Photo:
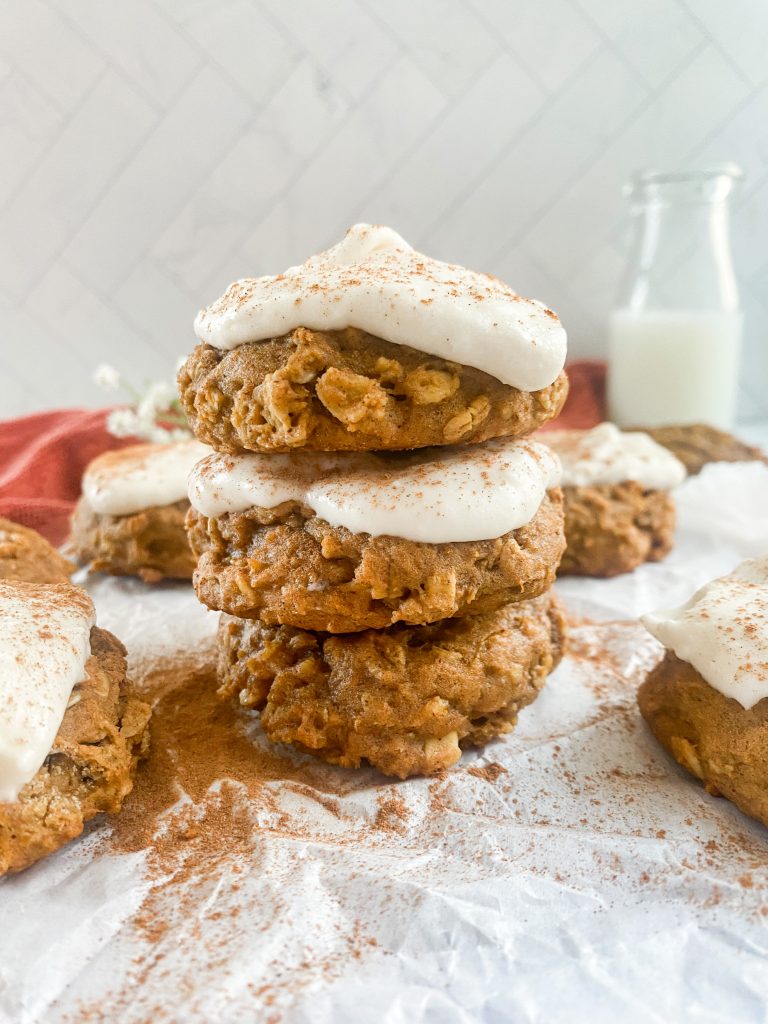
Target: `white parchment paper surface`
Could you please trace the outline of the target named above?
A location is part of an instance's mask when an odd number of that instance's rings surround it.
[[[392,782],[373,772],[316,767],[317,786],[277,778],[268,782],[270,801],[242,809],[250,847],[234,844],[230,855],[169,880],[147,874],[147,850],[107,856],[98,851],[111,826],[100,820],[79,841],[20,876],[0,881],[0,1021],[9,1024],[70,1021],[193,1022],[278,1021],[319,1024],[512,1022],[755,1022],[768,1020],[768,832],[724,801],[710,797],[657,747],[636,710],[634,692],[661,650],[633,619],[644,610],[684,600],[698,586],[747,557],[768,553],[768,468],[713,465],[678,489],[678,547],[665,562],[611,581],[563,580],[556,586],[575,617],[595,620],[575,627],[573,649],[512,735],[470,755],[442,779]],[[89,582],[101,624],[124,639],[135,675],[142,676],[179,650],[199,662],[208,659],[216,616],[201,609],[186,586],[146,587],[137,582],[93,578]],[[149,894],[164,926],[153,933],[135,923]],[[376,827],[394,797],[398,809],[388,828]],[[249,724],[253,743],[264,744],[256,724]]]

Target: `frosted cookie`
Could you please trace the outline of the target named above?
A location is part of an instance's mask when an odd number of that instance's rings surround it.
[[[199,598],[211,608],[245,617],[337,633],[386,627],[398,622],[421,624],[453,616],[483,612],[510,601],[534,597],[551,586],[564,545],[558,462],[548,449],[531,441],[495,441],[476,446],[384,455],[346,453],[281,455],[215,453],[198,465],[190,476],[188,530],[193,551],[200,557],[193,581]]]
[[[734,572],[703,587],[682,607],[643,616],[643,624],[667,648],[665,658],[649,675],[637,694],[640,710],[657,739],[682,766],[703,782],[710,793],[727,797],[744,812],[768,825],[768,558],[742,563]]]
[[[42,583],[66,583],[76,567],[57,551],[47,540],[34,530],[4,518],[0,518],[0,579]]]
[[[0,582],[0,875],[21,870],[58,849],[81,833],[85,822],[101,812],[116,813],[132,787],[137,760],[147,749],[150,708],[129,694],[124,647],[113,635],[96,627],[93,605],[86,592],[69,584],[40,585],[17,582]]]
[[[458,762],[463,748],[479,745],[514,728],[520,710],[535,699],[562,653],[564,618],[553,596],[545,595],[532,600],[507,604],[492,612],[415,627],[395,626],[389,629],[338,636],[222,616],[218,636],[220,692],[246,707],[260,709],[264,733],[274,743],[287,743],[328,762],[355,769],[365,761],[386,774],[401,777],[438,772]]]
[[[194,569],[194,560],[186,536],[184,523],[189,504],[186,496],[188,475],[194,465],[211,451],[195,440],[167,444],[141,444],[101,455],[88,466],[82,481],[83,494],[74,512],[72,527],[72,542],[78,558],[93,570],[119,575],[137,575],[147,582],[156,582],[164,578],[190,579]]]
[[[706,465],[712,462],[732,462],[755,461],[768,463],[768,458],[761,449],[747,444],[732,435],[706,424],[688,424],[662,427],[648,428],[647,433],[660,444],[669,450],[684,464],[689,475],[696,475]]]
[[[480,441],[497,436],[524,436],[558,414],[566,396],[566,335],[556,315],[540,303],[520,296],[496,278],[434,260],[415,251],[390,228],[360,224],[351,228],[339,244],[278,276],[245,279],[234,283],[219,300],[199,313],[194,326],[200,342],[177,376],[181,401],[196,437],[221,451],[390,450]]]
[[[560,456],[565,518],[566,549],[558,574],[609,577],[632,571],[644,562],[661,560],[669,553],[674,543],[675,505],[669,491],[685,479],[685,469],[678,459],[644,433],[621,431],[612,423],[604,423],[589,431],[550,431],[540,437]]]

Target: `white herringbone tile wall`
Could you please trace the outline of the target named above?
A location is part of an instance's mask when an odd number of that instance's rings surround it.
[[[439,257],[492,271],[557,308],[569,330],[572,355],[599,355],[605,352],[605,323],[623,261],[624,213],[619,186],[637,168],[705,165],[731,159],[743,164],[748,179],[736,202],[733,229],[747,323],[742,411],[744,419],[768,415],[768,2],[748,0],[323,0],[5,0],[0,22],[0,417],[53,406],[104,402],[89,379],[94,365],[107,360],[136,381],[170,375],[177,358],[192,346],[192,315],[236,277],[278,271],[331,243],[355,220],[388,221],[417,246]]]

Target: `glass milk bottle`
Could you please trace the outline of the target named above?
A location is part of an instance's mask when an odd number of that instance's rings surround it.
[[[648,173],[639,176],[627,189],[636,233],[618,306],[611,316],[608,385],[609,417],[620,426],[653,426],[702,422],[727,430],[734,424],[742,321],[729,241],[729,197],[741,173],[734,164],[693,173]]]

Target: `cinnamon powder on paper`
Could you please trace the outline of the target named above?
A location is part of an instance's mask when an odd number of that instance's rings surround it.
[[[151,725],[151,753],[138,774],[134,790],[126,801],[120,814],[113,819],[113,832],[109,842],[110,852],[128,852],[146,848],[152,844],[163,814],[174,805],[183,791],[197,805],[201,804],[213,783],[220,779],[230,779],[244,786],[251,797],[264,799],[264,783],[278,779],[301,778],[306,774],[288,758],[274,751],[263,751],[246,737],[240,726],[237,709],[217,696],[217,683],[213,670],[200,671],[192,675],[186,669],[178,672],[171,670],[163,674],[164,691],[154,709]],[[215,843],[218,836],[214,832],[210,840]]]
[[[466,768],[467,773],[490,783],[495,783],[499,777],[508,773],[507,769],[497,762],[492,762],[484,766],[476,765],[472,765]]]
[[[139,992],[146,1003],[147,1023],[170,1019],[153,996],[166,973],[181,985],[188,983],[164,965],[163,939],[178,927],[179,941],[190,946],[189,972],[221,981],[229,969],[227,943],[237,940],[236,918],[247,914],[250,927],[265,931],[291,910],[275,898],[254,904],[255,894],[243,892],[244,871],[260,871],[259,858],[265,833],[299,839],[316,837],[317,828],[279,810],[276,782],[312,799],[334,819],[342,817],[335,791],[345,792],[345,777],[326,765],[306,764],[272,749],[264,749],[244,731],[248,716],[230,702],[219,699],[214,669],[191,672],[188,667],[158,672],[150,687],[159,696],[153,713],[150,757],[139,770],[134,789],[98,849],[100,854],[146,851],[145,873],[150,889],[127,923],[147,946],[135,960],[131,976],[121,979],[119,991],[109,993],[108,1006],[82,1005],[72,1022],[110,1021],[122,1008],[133,1006]],[[336,977],[349,957],[359,959],[377,944],[358,921],[352,921],[350,934],[339,936],[346,953],[336,952],[294,965],[274,962],[274,981],[254,992],[254,1007],[264,1008],[322,977]],[[323,841],[353,847],[363,832],[391,834],[404,829],[407,811],[401,797],[381,795],[376,820],[368,825],[356,819],[348,832]],[[210,885],[216,891],[225,878],[225,894],[234,893],[234,900],[218,899],[201,914],[200,886]],[[290,844],[284,853],[287,860],[301,855],[299,844]],[[184,794],[190,799],[176,806]]]

